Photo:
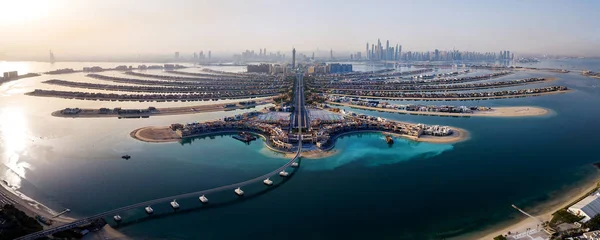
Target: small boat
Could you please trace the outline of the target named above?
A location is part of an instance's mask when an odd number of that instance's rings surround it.
[[[240,187],[238,187],[238,188],[234,190],[235,194],[239,196],[243,196],[244,193],[243,190],[242,191]]]
[[[121,157],[124,158],[122,159],[128,160],[132,157],[129,155],[125,155]]]
[[[199,200],[204,204],[208,203],[208,198],[203,195],[199,197]]]
[[[122,219],[120,215],[116,215],[112,218],[117,222],[120,222]]]
[[[389,135],[387,135],[386,134],[385,139],[388,144],[393,144],[394,142],[393,138]]]
[[[147,214],[153,214],[153,209],[149,206],[148,205],[145,209],[145,210]]]
[[[282,177],[286,177],[289,176],[289,173],[284,170],[285,171],[282,171],[278,174]]]
[[[179,209],[180,206],[179,205],[176,201],[177,200],[173,200],[170,204],[171,205],[173,209]]]
[[[291,164],[292,165],[290,166],[295,168],[299,166],[299,163],[298,162],[294,162]]]

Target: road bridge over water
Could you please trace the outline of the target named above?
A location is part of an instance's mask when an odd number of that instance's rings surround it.
[[[111,217],[123,212],[139,208],[143,208],[148,206],[155,205],[172,201],[175,199],[182,199],[201,196],[223,191],[239,188],[252,184],[262,182],[268,178],[278,174],[290,167],[297,162],[300,157],[302,150],[302,144],[299,144],[298,149],[294,157],[284,165],[272,171],[258,177],[241,182],[231,184],[210,189],[170,196],[133,204],[119,208],[107,211],[62,225],[51,228],[24,236],[16,239],[22,240],[29,239],[36,239],[83,225],[91,223],[101,218]],[[304,104],[305,103],[302,80],[302,73],[300,73],[295,82],[295,121],[294,125],[299,131],[300,139],[302,128],[308,127],[308,116]]]

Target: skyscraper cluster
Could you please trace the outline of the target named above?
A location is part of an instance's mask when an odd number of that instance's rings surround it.
[[[257,52],[253,50],[246,50],[240,54],[236,54],[233,56],[235,60],[240,62],[253,61],[279,61],[285,59],[285,54],[281,54],[281,52],[273,53],[268,53],[266,48],[260,48],[258,52]]]
[[[385,47],[382,46],[380,39],[378,39],[377,44],[371,44],[371,47],[367,41],[366,45],[366,55],[367,60],[395,61],[399,60],[402,53],[402,46],[397,43],[395,47],[390,45],[389,40],[386,41]]]
[[[484,52],[462,51],[455,50],[449,51],[442,51],[435,49],[434,51],[416,52],[408,51],[400,55],[400,60],[407,61],[497,61],[495,60],[505,61],[512,60],[513,57],[510,53],[510,51],[502,51],[498,54],[491,52]]]

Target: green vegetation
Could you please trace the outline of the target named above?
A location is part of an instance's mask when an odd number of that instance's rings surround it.
[[[581,220],[584,217],[577,216],[571,213],[564,209],[560,209],[562,210],[559,210],[553,214],[553,217],[550,222],[551,225],[557,225],[563,223],[573,223]]]
[[[24,212],[19,210],[12,205],[8,204],[3,206],[0,212],[0,222],[6,221],[2,224],[0,224],[0,240],[14,239],[18,237],[42,230],[43,228],[41,224],[37,222],[34,218],[27,216]]]
[[[495,240],[507,240],[507,238],[502,235],[499,235],[493,238]]]

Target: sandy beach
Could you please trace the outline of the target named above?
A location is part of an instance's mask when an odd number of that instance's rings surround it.
[[[463,116],[486,117],[518,117],[541,116],[547,115],[552,111],[545,108],[530,106],[506,107],[495,107],[488,111],[475,111],[472,113],[458,113],[436,112],[431,112],[411,111],[392,109],[380,108],[364,106],[354,105],[345,103],[341,103],[333,102],[328,101],[327,103],[333,105],[344,106],[361,109],[379,111],[399,113],[415,115],[440,116]]]
[[[233,110],[260,107],[267,104],[273,103],[272,98],[257,100],[257,104],[243,106],[238,103],[233,107],[225,107],[225,104],[220,104],[200,105],[180,107],[156,108],[157,112],[136,114],[118,114],[114,113],[102,114],[98,112],[98,109],[83,109],[79,114],[63,114],[61,110],[53,111],[51,115],[55,117],[72,118],[93,118],[116,117],[133,117],[150,116],[173,115],[193,114],[210,112],[225,111],[229,111]]]
[[[67,217],[68,213],[55,218],[53,218],[57,213],[38,203],[32,200],[28,200],[20,197],[12,191],[8,190],[9,187],[2,183],[1,182],[0,190],[1,198],[7,199],[18,209],[26,213],[28,216],[33,217],[39,215],[54,221],[53,225],[49,226],[41,224],[45,230],[46,229],[58,226],[75,221],[77,219],[73,218]],[[100,231],[86,235],[83,239],[129,239],[127,236],[114,229],[107,224]]]
[[[154,143],[171,142],[176,142],[182,139],[173,131],[168,127],[165,126],[161,127],[148,126],[150,127],[143,127],[135,130],[130,133],[130,136],[141,141]]]
[[[310,150],[302,151],[301,156],[302,158],[311,159],[320,159],[330,157],[335,155],[340,152],[336,150],[328,150],[326,151],[318,149],[314,149],[316,150]],[[293,158],[295,155],[295,153],[285,153],[285,158]]]
[[[597,188],[600,180],[600,173],[597,171],[595,175],[584,180],[579,186],[562,192],[558,194],[549,201],[538,206],[533,209],[523,209],[542,221],[550,221],[553,213],[572,204],[576,200],[586,195],[591,191]],[[490,229],[459,237],[455,239],[483,239],[488,240],[492,239],[496,236],[509,232],[524,232],[528,228],[536,229],[538,222],[533,219],[523,215],[518,222],[513,221],[499,225]]]

